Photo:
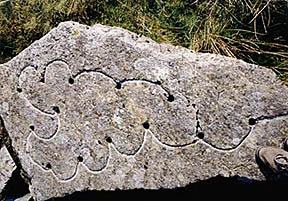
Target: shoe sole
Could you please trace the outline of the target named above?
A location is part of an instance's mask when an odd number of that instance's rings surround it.
[[[283,181],[288,182],[288,176],[282,176],[279,174],[275,173],[267,163],[261,159],[260,154],[260,150],[265,147],[259,147],[256,151],[255,156],[256,162],[258,165],[260,170],[263,174],[265,177],[267,181],[274,182],[279,182]],[[287,147],[288,149],[288,146]]]

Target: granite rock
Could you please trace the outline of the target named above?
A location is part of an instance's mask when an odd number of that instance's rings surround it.
[[[29,201],[31,198],[31,194],[29,193],[27,194],[22,197],[15,199],[15,201]]]
[[[12,174],[16,168],[16,166],[6,147],[5,146],[0,149],[0,196],[1,194],[1,193],[5,187],[10,178],[11,178]]]
[[[237,175],[250,179],[261,180],[265,179],[255,161],[255,152],[258,147],[266,145],[279,146],[288,135],[288,88],[282,85],[271,70],[234,59],[213,54],[195,53],[185,48],[164,44],[159,44],[146,37],[138,35],[121,28],[96,25],[91,27],[73,22],[64,22],[44,36],[7,63],[0,65],[0,114],[27,178],[31,179],[30,187],[31,195],[37,200],[44,200],[83,190],[146,189],[173,188],[220,175],[227,177]]]

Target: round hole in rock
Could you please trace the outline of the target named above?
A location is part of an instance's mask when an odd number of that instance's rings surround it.
[[[148,167],[147,165],[146,165],[144,165],[144,169],[146,169],[147,171]]]
[[[18,93],[21,93],[22,91],[22,89],[20,88],[18,88],[16,89]]]
[[[77,159],[79,162],[83,162],[83,160],[84,160],[82,156],[78,156]]]
[[[106,142],[111,143],[112,143],[112,138],[110,137],[106,137]]]
[[[174,96],[170,94],[168,97],[168,101],[171,102],[173,102],[175,100]]]
[[[161,85],[161,80],[160,82],[159,80],[155,82],[155,84],[160,85]]]
[[[74,84],[74,79],[73,78],[69,78],[68,82],[70,83],[68,84]]]
[[[60,113],[60,111],[59,107],[55,106],[51,109],[53,109],[53,111],[57,112],[55,113]]]
[[[204,133],[203,132],[199,132],[198,134],[197,132],[197,137],[201,139],[205,138],[204,137]]]
[[[52,167],[53,166],[49,163],[47,163],[46,166],[47,169],[51,169]]]
[[[142,124],[145,129],[149,129],[150,125],[148,121],[147,121]]]
[[[35,130],[34,124],[33,126],[32,124],[29,128],[33,131]]]
[[[256,119],[252,118],[251,117],[248,121],[249,125],[255,125],[257,123]]]
[[[121,87],[121,83],[117,82],[116,85],[116,89],[121,89],[122,85]]]

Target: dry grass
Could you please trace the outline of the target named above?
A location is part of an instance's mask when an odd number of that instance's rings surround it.
[[[0,62],[4,62],[12,58],[35,40],[40,38],[59,23],[68,20],[72,20],[90,25],[98,23],[115,26],[119,26],[152,38],[158,42],[170,43],[183,46],[201,52],[211,52],[241,59],[250,62],[270,67],[277,73],[282,80],[288,82],[288,64],[287,60],[288,54],[288,0],[54,0],[10,0],[0,4]]]

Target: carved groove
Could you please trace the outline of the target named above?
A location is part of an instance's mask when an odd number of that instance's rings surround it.
[[[113,141],[111,137],[107,137],[106,141],[108,144],[108,156],[103,167],[98,170],[91,170],[85,162],[83,156],[78,156],[76,165],[75,169],[69,178],[62,179],[58,177],[50,163],[49,167],[43,168],[43,166],[36,161],[29,155],[31,161],[44,171],[48,172],[52,172],[55,178],[60,182],[68,182],[72,180],[77,176],[79,169],[79,165],[83,165],[90,173],[94,174],[98,174],[102,172],[106,169],[109,164],[110,159],[111,155],[111,147],[119,154],[124,157],[134,157],[142,150],[145,145],[148,132],[152,137],[159,145],[164,147],[168,149],[177,149],[186,148],[190,146],[194,145],[200,142],[207,146],[211,147],[216,150],[222,152],[228,152],[233,151],[240,147],[244,142],[251,134],[253,130],[253,127],[250,127],[249,131],[242,137],[238,144],[232,147],[226,148],[220,147],[209,142],[205,138],[205,133],[203,130],[199,117],[199,110],[196,110],[195,114],[196,118],[196,124],[195,129],[196,133],[192,134],[194,138],[191,142],[185,143],[170,144],[162,141],[158,138],[155,135],[151,130],[150,121],[148,123],[148,120],[142,124],[143,129],[145,129],[141,144],[135,149],[133,153],[125,153],[121,151]],[[145,79],[128,79],[118,80],[104,72],[95,70],[83,70],[73,75],[70,70],[66,61],[59,59],[55,59],[47,64],[47,67],[55,62],[61,62],[67,65],[67,69],[69,70],[70,77],[68,81],[67,81],[71,86],[77,84],[78,80],[81,76],[89,74],[94,75],[100,75],[111,81],[115,83],[116,88],[121,91],[124,84],[133,82],[138,83],[138,82],[145,83],[159,87],[164,91],[167,96],[166,101],[171,103],[175,101],[176,99],[173,94],[171,94],[169,90],[163,87],[160,81],[153,81]],[[61,129],[61,125],[60,116],[62,111],[60,107],[56,106],[52,107],[54,113],[49,112],[42,109],[31,103],[25,95],[21,95],[22,98],[26,100],[29,105],[36,111],[41,113],[44,115],[57,118],[57,128],[56,132],[52,134],[49,138],[44,138],[38,135],[34,131],[31,126],[31,132],[27,139],[28,142],[30,138],[33,135],[40,140],[48,142],[54,139],[57,135]],[[280,118],[284,118],[288,117],[288,114],[279,115],[270,117],[264,116],[249,120],[249,124],[253,125],[265,120],[272,120]],[[41,80],[45,83],[46,68]],[[193,109],[197,108],[197,104],[192,104]],[[21,94],[23,94],[22,89],[21,87]],[[28,151],[28,147],[26,147],[27,153]],[[102,142],[99,139],[98,142]],[[97,143],[101,145],[103,143]],[[101,117],[101,114],[98,116]],[[190,100],[185,97],[189,101]]]

